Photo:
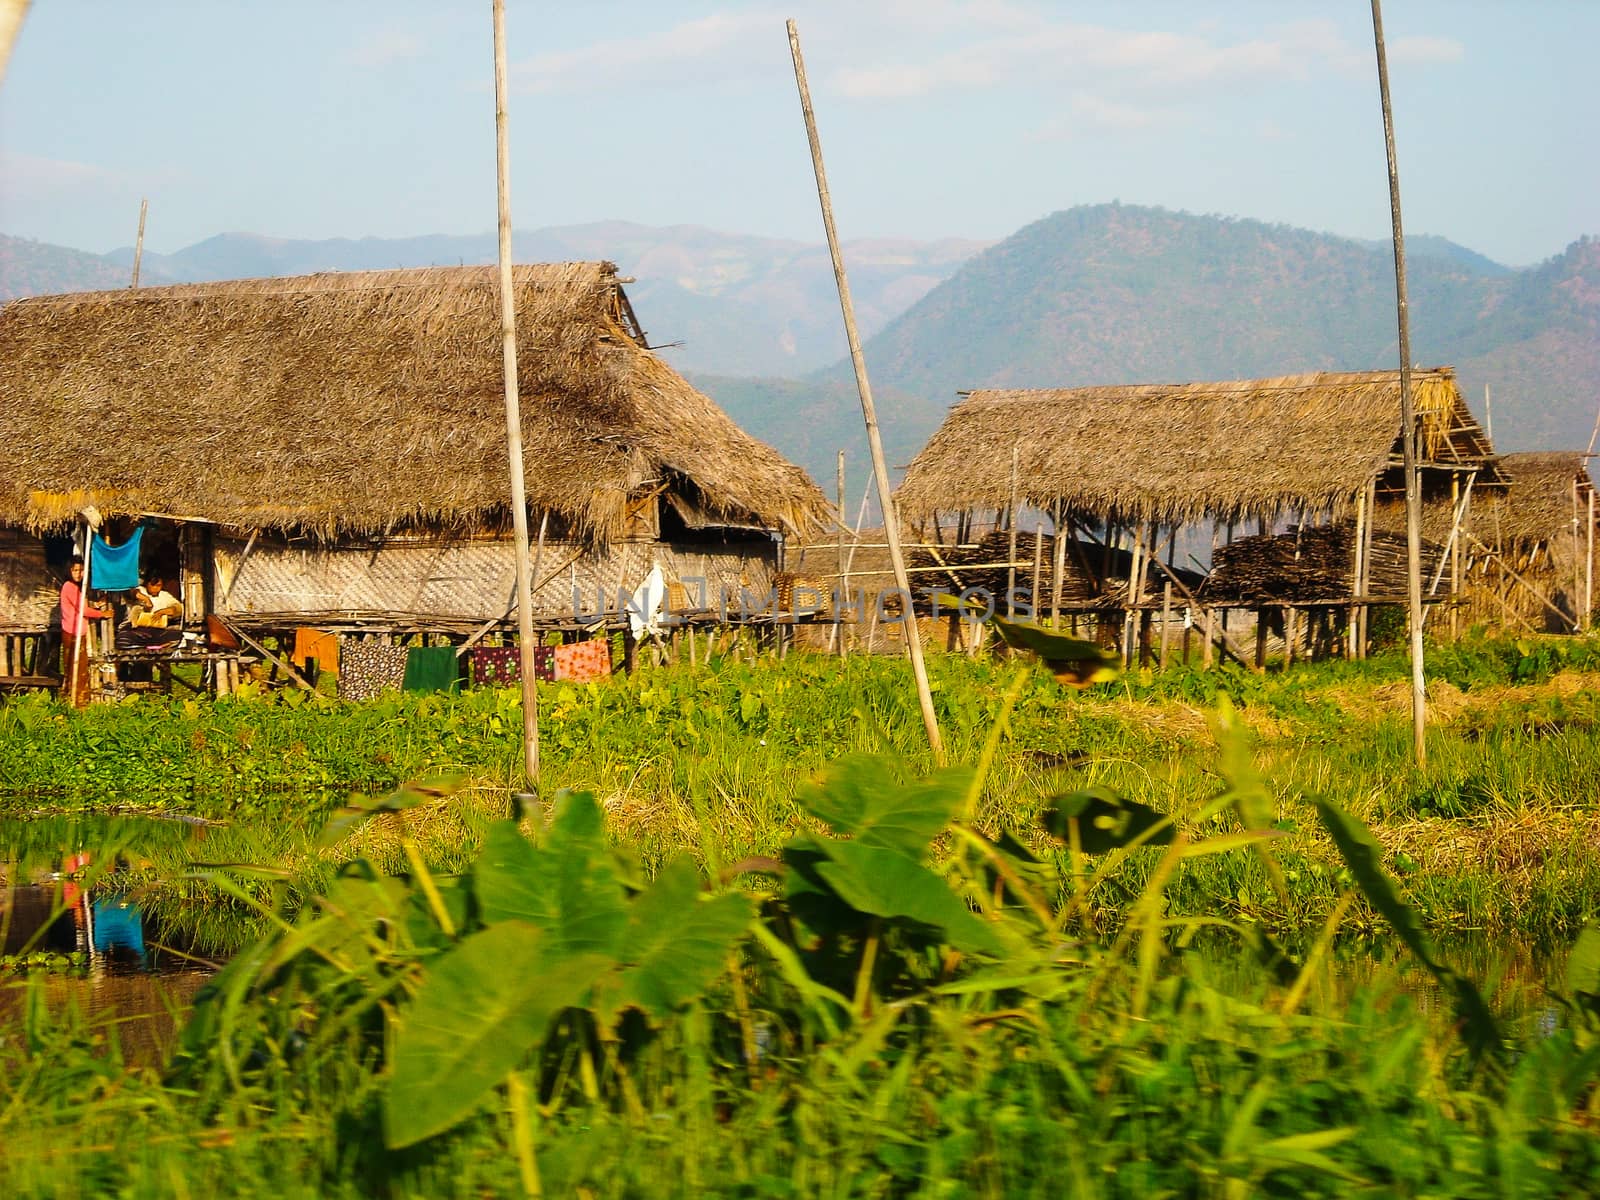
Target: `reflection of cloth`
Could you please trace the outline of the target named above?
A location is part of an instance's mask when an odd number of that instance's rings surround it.
[[[582,683],[609,677],[612,672],[609,639],[599,638],[555,648],[554,663],[555,679]]]
[[[144,530],[142,526],[136,529],[126,542],[113,548],[97,534],[92,537],[88,568],[90,585],[104,591],[124,591],[136,588],[140,584],[139,571],[140,547]]]
[[[145,949],[142,928],[142,917],[139,908],[124,896],[97,899],[93,905],[94,916],[92,948],[95,953],[105,953],[117,949],[123,949],[142,957]]]
[[[339,638],[335,634],[308,627],[301,627],[296,630],[291,662],[298,668],[305,668],[309,660],[315,660],[319,670],[336,676],[339,672]]]
[[[451,691],[456,690],[459,674],[459,668],[454,646],[412,646],[407,653],[401,690],[422,692]]]
[[[405,647],[342,638],[339,650],[341,669],[338,684],[338,694],[341,699],[358,700],[371,699],[383,690],[399,688],[404,678],[407,656]]]
[[[468,653],[469,678],[473,686],[513,686],[521,681],[520,650],[515,646],[488,647],[475,645]],[[535,662],[535,677],[537,681],[554,682],[555,648],[539,646],[534,648]]]

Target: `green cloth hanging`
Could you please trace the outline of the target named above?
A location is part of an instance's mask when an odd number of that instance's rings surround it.
[[[414,646],[408,649],[402,686],[403,691],[429,692],[457,690],[460,673],[460,662],[453,646],[437,647]]]

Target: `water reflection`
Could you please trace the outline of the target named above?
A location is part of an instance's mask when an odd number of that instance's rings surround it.
[[[150,921],[114,860],[109,870],[97,871],[89,855],[79,851],[58,861],[56,870],[40,881],[9,882],[0,876],[0,950],[16,970],[0,965],[0,1030],[25,1022],[31,1004],[62,1024],[84,1029],[108,1047],[115,1045],[125,1064],[154,1067],[169,1058],[195,994],[212,973],[212,966],[169,941]]]

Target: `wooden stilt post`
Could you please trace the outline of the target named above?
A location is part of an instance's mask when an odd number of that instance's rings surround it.
[[[1019,502],[1019,447],[1014,443],[1012,453],[1010,499],[1007,518],[1008,528],[1008,560],[1006,610],[1008,618],[1014,618],[1015,614],[1014,598],[1016,585],[1017,525]]]
[[[1041,594],[1043,549],[1042,544],[1043,534],[1042,521],[1036,526],[1034,556],[1030,597],[1030,605],[1035,623],[1039,621],[1043,598]]]
[[[837,453],[836,470],[836,491],[839,523],[836,564],[839,575],[833,611],[834,618],[830,634],[834,643],[833,647],[841,658],[846,656],[842,624],[843,602],[847,592],[846,582],[847,570],[845,563],[845,536],[847,527],[845,466],[846,462],[845,450],[841,448]]]
[[[524,474],[518,382],[514,284],[512,262],[507,105],[508,97],[504,0],[493,0],[493,20],[498,230],[499,298],[501,321],[507,443],[518,605],[525,772],[529,786],[537,793],[540,780],[540,766],[535,641],[533,622],[527,503]]]
[[[148,198],[142,198],[138,223],[130,287],[136,290],[139,286],[143,245],[148,207]]]
[[[787,27],[793,65],[835,277],[877,484],[885,531],[896,582],[906,602],[909,633],[907,644],[922,717],[935,762],[943,765],[944,751],[915,621],[915,612],[901,543],[898,516],[891,487],[868,376],[856,326],[846,273],[834,220],[817,128],[795,22],[789,19]]]
[[[1145,523],[1133,527],[1134,539],[1129,562],[1129,570],[1126,583],[1126,606],[1124,611],[1122,659],[1125,666],[1131,666],[1135,660],[1136,652],[1135,648],[1138,596],[1142,579],[1142,566],[1141,559],[1144,549]]]
[[[1064,528],[1062,504],[1059,499],[1053,507],[1053,546],[1051,580],[1051,627],[1057,630],[1060,626],[1060,611],[1061,591],[1067,540]]]
[[[1172,611],[1172,587],[1170,581],[1163,584],[1163,595],[1160,642],[1159,665],[1160,670],[1166,672],[1168,665],[1169,639],[1169,627]]]
[[[1585,632],[1591,628],[1594,605],[1593,589],[1594,573],[1594,541],[1596,514],[1596,496],[1592,486],[1588,495],[1587,510],[1583,625]]]
[[[1461,561],[1460,540],[1457,534],[1461,521],[1464,507],[1460,499],[1460,474],[1452,472],[1452,511],[1454,515],[1450,549],[1451,596],[1450,625],[1451,638],[1453,642],[1459,640],[1460,634]]]
[[[1214,666],[1214,643],[1215,635],[1213,610],[1208,607],[1201,610],[1204,624],[1204,638],[1202,656],[1202,668],[1208,670]]]
[[[1417,424],[1411,385],[1411,363],[1405,253],[1396,150],[1386,51],[1383,33],[1380,0],[1371,0],[1374,34],[1388,170],[1397,302],[1397,319],[1406,506],[1408,586],[1408,619],[1412,673],[1413,754],[1419,767],[1426,763],[1426,706],[1421,567],[1421,500],[1418,467]]]
[[[1579,531],[1580,518],[1578,484],[1575,476],[1571,483],[1572,517],[1572,555],[1573,577],[1572,606],[1574,610],[1572,624],[1573,633],[1579,632],[1583,627],[1582,618],[1578,611],[1583,592],[1582,585],[1582,549]]]

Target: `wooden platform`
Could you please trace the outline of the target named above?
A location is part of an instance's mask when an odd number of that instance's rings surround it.
[[[29,690],[59,690],[63,685],[63,679],[51,676],[25,675],[17,676],[0,676],[0,692],[15,692]]]

